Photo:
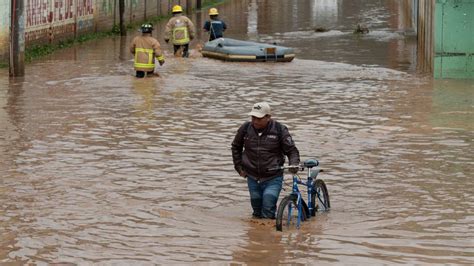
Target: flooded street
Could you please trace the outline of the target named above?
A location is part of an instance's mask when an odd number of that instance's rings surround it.
[[[207,38],[204,32],[192,45],[191,59],[173,58],[171,46],[164,44],[159,25],[154,33],[165,49],[166,65],[158,68],[159,78],[136,79],[128,46],[135,31],[126,38],[117,37],[88,42],[27,64],[25,78],[8,79],[8,69],[0,69],[0,263],[17,263],[186,264],[192,263],[283,264],[363,265],[375,264],[474,264],[474,108],[474,80],[434,80],[416,73],[416,41],[401,14],[401,1],[334,1],[234,0],[217,7],[229,27],[226,37],[273,43],[295,48],[297,58],[289,63],[230,63],[201,57],[195,47]],[[301,159],[318,158],[324,171],[321,175],[328,187],[332,209],[304,223],[300,230],[275,232],[274,221],[253,220],[246,182],[233,169],[230,145],[239,125],[245,121],[253,103],[263,100],[270,102],[274,111],[273,117],[287,125],[300,151]],[[358,22],[365,23],[371,30],[368,35],[356,36],[351,33]],[[207,17],[206,13],[191,17],[200,29]],[[329,32],[315,33],[314,27],[329,27]]]

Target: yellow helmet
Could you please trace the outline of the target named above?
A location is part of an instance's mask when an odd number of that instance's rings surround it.
[[[179,5],[175,5],[174,7],[173,5],[172,12],[172,13],[176,13],[183,12],[183,10],[181,6]]]
[[[209,15],[218,15],[219,14],[217,8],[213,8],[209,9]]]

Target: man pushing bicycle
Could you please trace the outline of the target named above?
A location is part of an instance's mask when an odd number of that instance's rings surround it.
[[[271,110],[270,105],[266,102],[260,102],[253,105],[251,112],[247,115],[251,116],[251,120],[242,124],[235,135],[231,148],[232,152],[234,167],[241,177],[246,178],[250,195],[251,205],[253,209],[253,217],[260,218],[275,219],[276,206],[283,182],[283,170],[274,168],[284,164],[286,155],[288,157],[290,165],[297,165],[300,163],[299,152],[286,126],[271,118]],[[299,170],[293,167],[290,172],[295,173]]]

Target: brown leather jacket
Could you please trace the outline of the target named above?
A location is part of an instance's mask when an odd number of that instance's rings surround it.
[[[285,155],[288,156],[290,165],[294,165],[299,164],[300,160],[299,156],[299,152],[286,126],[272,119],[264,130],[260,136],[249,121],[241,125],[236,134],[231,147],[234,166],[235,170],[239,173],[243,170],[251,177],[259,181],[263,182],[279,176],[283,176],[283,170],[268,170],[283,165],[285,161]]]
[[[164,61],[164,59],[160,44],[154,37],[152,37],[150,33],[145,33],[141,36],[138,36],[134,38],[130,46],[130,52],[135,55],[134,61],[135,65],[134,67],[136,71],[143,71],[148,72],[154,70],[155,57]],[[153,49],[153,54],[151,60],[152,64],[148,64],[150,59],[149,53],[141,52],[136,53],[136,48]],[[149,66],[143,66],[148,65]]]

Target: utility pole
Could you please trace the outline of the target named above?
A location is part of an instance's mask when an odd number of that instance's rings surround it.
[[[125,6],[125,0],[119,0],[119,22],[120,32],[121,36],[126,36],[127,32],[126,30],[124,18]]]
[[[24,64],[25,62],[25,27],[24,4],[24,0],[11,0],[11,9],[10,50],[10,65],[9,70],[10,76],[24,76],[25,68]]]
[[[186,0],[186,12],[187,14],[191,14],[192,12],[192,2],[194,1],[190,0]]]

